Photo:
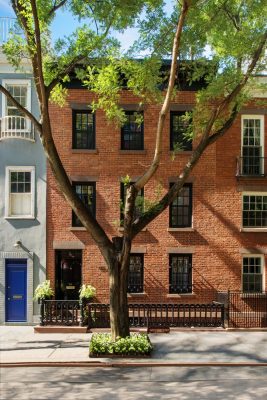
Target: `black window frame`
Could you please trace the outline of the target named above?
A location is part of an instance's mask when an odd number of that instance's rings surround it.
[[[247,193],[242,195],[242,228],[267,228],[267,209],[266,204],[267,194],[261,193],[263,194],[257,193]],[[259,204],[256,199],[258,197],[262,197],[261,204],[261,209],[259,209]],[[244,201],[247,196],[249,199],[248,201]],[[256,200],[253,202],[253,198]]]
[[[193,149],[193,140],[190,141],[184,138],[183,136],[183,132],[176,133],[176,135],[180,134],[181,135],[181,139],[180,137],[179,140],[180,141],[174,140],[174,128],[173,117],[177,116],[181,116],[185,115],[186,112],[191,112],[189,111],[171,111],[170,114],[170,149],[171,151],[175,150],[175,148],[174,144],[177,143],[181,144],[182,145],[180,149],[179,147],[179,151],[192,151]]]
[[[173,202],[170,204],[169,209],[169,227],[172,228],[191,228],[192,226],[193,206],[193,187],[192,183],[184,183],[183,188],[188,187],[189,189],[189,204],[188,206],[180,205],[174,205]],[[188,224],[182,223],[178,224],[173,224],[172,219],[173,208],[177,208],[177,223],[179,217],[178,213],[178,209],[179,207],[183,207],[183,208],[187,207],[188,209],[189,222]],[[172,187],[174,183],[170,183],[170,187]],[[180,197],[180,193],[179,195],[178,193],[177,198]]]
[[[242,292],[245,293],[262,293],[263,289],[263,258],[259,256],[254,255],[252,256],[244,256],[242,260]],[[256,259],[260,260],[259,264],[255,262]],[[260,272],[256,272],[257,267],[259,267]],[[252,269],[254,269],[254,272],[251,272]],[[244,261],[247,260],[247,262]]]
[[[77,150],[95,150],[96,148],[96,139],[95,114],[90,110],[78,110],[74,109],[76,110],[72,110],[72,149]],[[85,147],[78,147],[77,144],[77,134],[76,123],[77,115],[79,114],[83,114],[92,115],[93,121],[92,141],[92,145],[88,145],[90,144],[89,133],[87,133],[87,146]]]
[[[92,214],[95,218],[96,216],[96,182],[84,182],[78,181],[80,182],[73,182],[72,185],[75,189],[77,185],[84,186],[89,186],[93,187],[93,194],[92,203],[92,207],[89,206],[89,209],[91,209]],[[83,227],[82,223],[80,221],[74,212],[73,210],[72,213],[72,227]]]
[[[127,123],[122,126],[121,129],[121,150],[127,151],[138,150],[144,150],[144,117],[141,125],[140,142],[139,146],[133,147],[127,147],[125,146],[125,142],[126,142],[124,137],[126,133],[125,131],[125,127],[127,124]],[[143,118],[144,116],[144,115],[143,111],[125,111],[125,115],[128,116],[136,114],[142,114]],[[131,141],[128,140],[129,144],[131,144]],[[131,132],[129,133],[133,133],[135,132]]]
[[[127,293],[143,293],[144,291],[144,254],[142,253],[134,253],[130,254],[130,260],[128,273],[127,284]],[[138,281],[134,282],[135,278],[136,277],[132,277],[131,279],[131,270],[130,272],[131,264],[131,258],[134,257],[140,257],[141,261],[141,265],[139,282]]]
[[[188,254],[180,253],[182,254],[177,254],[171,253],[173,254],[169,254],[169,293],[172,294],[178,294],[189,293],[187,294],[193,293],[193,283],[192,264],[192,258],[193,260],[192,254]],[[174,265],[173,264],[173,259],[175,258],[179,258],[179,257],[184,259],[186,258],[188,259],[189,267],[188,273],[182,273],[182,275],[187,275],[187,284],[185,285],[182,284],[180,285],[174,283],[173,280],[174,273],[173,270]],[[178,271],[176,280],[179,281],[178,277],[179,273]]]
[[[125,205],[126,187],[122,181],[120,184],[120,206],[121,204],[120,211],[120,217],[121,225],[123,225],[124,215],[124,209],[123,211]],[[137,199],[136,197],[136,201],[140,195],[143,199],[142,210],[138,210],[137,204],[136,206],[135,204],[134,216],[134,220],[139,217],[143,213],[144,209],[144,188],[143,188],[138,192]],[[136,182],[131,182],[131,184],[134,184]],[[140,193],[141,191],[141,194],[139,194]]]

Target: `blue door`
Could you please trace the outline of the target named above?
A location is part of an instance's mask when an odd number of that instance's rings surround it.
[[[6,314],[6,322],[22,322],[27,320],[27,260],[19,259],[10,259],[6,261]]]

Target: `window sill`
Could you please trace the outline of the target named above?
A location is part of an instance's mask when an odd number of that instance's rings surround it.
[[[183,228],[168,228],[167,231],[170,232],[194,232],[195,230],[194,228],[190,227],[187,227]]]
[[[19,220],[23,219],[24,220],[33,220],[36,218],[32,216],[5,216],[4,218],[8,220],[10,219],[14,220],[13,219]]]
[[[133,154],[131,155],[138,155],[138,154],[142,155],[146,155],[147,151],[146,153],[146,150],[124,150],[120,149],[119,152],[119,154],[129,155]]]
[[[143,293],[127,293],[127,297],[130,297],[128,298],[133,297],[138,297],[145,296],[148,294],[145,292],[141,292]]]
[[[69,230],[72,231],[86,231],[86,228],[84,227],[69,227]]]
[[[196,297],[196,294],[194,293],[181,293],[177,294],[166,294],[168,295],[165,297],[169,298],[173,298],[171,297],[175,298],[186,297],[186,296],[191,297]]]
[[[119,227],[118,230],[120,232],[124,232],[124,227]],[[143,232],[147,231],[147,228],[144,228],[140,231]]]
[[[261,233],[267,232],[267,227],[265,228],[242,228],[241,227],[240,232],[256,232],[260,233],[263,232]]]
[[[98,151],[98,149],[71,149],[72,153],[76,154],[79,153],[95,154],[96,154],[100,153]]]

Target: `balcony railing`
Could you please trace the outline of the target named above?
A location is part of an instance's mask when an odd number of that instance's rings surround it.
[[[267,167],[266,169],[267,162],[267,158],[263,157],[253,156],[247,156],[245,157],[238,157],[237,160],[237,176],[257,177],[261,177],[267,175]]]
[[[31,121],[27,118],[20,116],[6,116],[0,119],[0,140],[9,139],[22,139],[31,141],[35,141],[35,129]]]
[[[16,18],[6,17],[0,17],[0,45],[1,45],[6,42],[9,38],[11,31],[15,32],[17,34],[22,35],[22,31],[17,24],[17,22]]]

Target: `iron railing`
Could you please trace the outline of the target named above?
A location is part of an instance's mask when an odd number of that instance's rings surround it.
[[[234,292],[230,291],[232,292],[228,292],[228,326],[232,328],[244,328],[267,327],[267,292],[251,293],[246,293],[239,291]]]
[[[31,121],[27,118],[20,116],[5,116],[0,119],[0,140],[9,139],[22,139],[31,141],[35,141],[35,130],[34,126]]]
[[[73,326],[81,324],[81,306],[79,300],[41,300],[40,321],[40,325],[62,325]]]
[[[241,157],[237,158],[237,176],[249,176],[256,177],[265,176],[267,173],[267,169],[266,164],[267,162],[267,158],[263,157],[253,156],[244,156],[246,157]]]
[[[177,327],[224,327],[224,305],[219,303],[214,304],[128,304],[130,327],[143,327],[154,328]],[[110,309],[109,304],[103,304],[91,303],[87,305],[88,323],[88,328],[107,328],[110,326],[109,311]]]
[[[22,35],[22,31],[20,27],[18,26],[16,18],[8,17],[0,17],[0,45],[1,45],[7,41],[11,32],[12,31],[17,34]]]

